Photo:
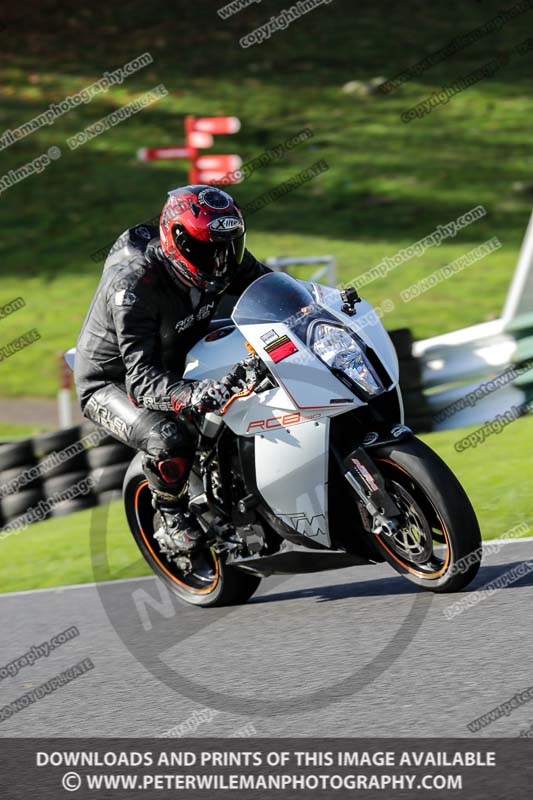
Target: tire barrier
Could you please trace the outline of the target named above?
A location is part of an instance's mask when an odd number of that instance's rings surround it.
[[[31,508],[38,505],[39,502],[44,499],[43,493],[41,488],[37,489],[29,489],[19,492],[10,495],[2,498],[2,513],[6,522],[10,522],[22,516]]]
[[[91,470],[95,470],[102,467],[106,467],[112,465],[125,461],[130,461],[132,457],[132,449],[121,443],[117,442],[113,444],[103,444],[87,451],[87,459],[88,465]]]
[[[90,471],[89,475],[94,482],[96,494],[107,492],[112,490],[121,489],[124,476],[131,460],[103,466]]]
[[[80,483],[85,478],[87,478],[88,473],[86,469],[85,471],[75,471],[57,476],[49,477],[47,475],[43,483],[43,489],[45,497],[53,497],[66,491],[72,486]]]
[[[81,425],[38,435],[30,439],[0,445],[0,527],[22,525],[48,518],[61,516],[119,499],[124,476],[135,451],[102,431],[89,421],[83,421]]]
[[[19,486],[23,485],[25,490],[32,489],[39,489],[42,485],[42,480],[40,476],[31,474],[31,471],[34,470],[35,464],[25,464],[7,470],[3,470],[0,474],[0,484],[5,487],[3,491],[3,496],[8,496],[16,493]],[[29,478],[22,483],[22,477],[27,474]]]
[[[0,448],[0,471],[27,464],[33,462],[34,458],[33,448],[31,439],[6,444]]]

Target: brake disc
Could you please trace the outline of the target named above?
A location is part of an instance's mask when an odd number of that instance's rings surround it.
[[[433,554],[433,536],[431,528],[423,512],[412,496],[398,483],[390,481],[390,493],[402,513],[397,531],[386,538],[389,545],[400,555],[413,563],[426,563]]]

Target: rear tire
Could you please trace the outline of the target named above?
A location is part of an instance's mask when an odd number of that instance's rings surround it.
[[[227,606],[245,603],[256,591],[261,581],[260,577],[227,566],[223,555],[217,553],[211,548],[206,548],[197,554],[192,575],[183,573],[173,561],[169,561],[160,552],[158,543],[153,538],[153,522],[154,510],[151,504],[151,493],[141,465],[140,453],[132,462],[124,478],[123,497],[128,524],[135,540],[143,556],[154,572],[179,599],[190,605],[202,607]]]
[[[371,449],[369,453],[386,480],[387,488],[406,510],[407,525],[394,537],[370,533],[362,512],[363,524],[381,555],[397,572],[424,589],[438,593],[456,592],[468,585],[477,574],[481,560],[481,534],[474,510],[463,488],[453,473],[437,454],[417,438],[413,437],[393,444]]]

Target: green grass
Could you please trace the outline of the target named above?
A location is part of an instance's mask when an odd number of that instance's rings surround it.
[[[349,81],[392,76],[498,13],[500,0],[466,4],[458,14],[413,0],[387,8],[385,24],[382,9],[371,2],[340,0],[316,10],[261,45],[243,50],[237,40],[287,5],[283,0],[254,5],[227,21],[220,20],[211,1],[198,0],[177,9],[157,0],[151,5],[135,0],[125,9],[96,1],[71,18],[50,3],[34,3],[22,26],[6,12],[0,87],[0,131],[15,127],[148,49],[155,62],[86,105],[80,106],[2,152],[3,174],[22,165],[56,144],[63,154],[40,175],[30,177],[0,194],[0,305],[22,295],[27,307],[0,322],[0,345],[36,326],[43,338],[0,365],[0,394],[52,396],[57,389],[57,354],[73,344],[102,269],[89,256],[132,224],[155,216],[168,190],[188,179],[182,162],[139,163],[134,155],[140,146],[182,143],[184,115],[238,114],[243,124],[238,136],[217,138],[215,152],[239,152],[246,162],[308,125],[315,135],[277,161],[258,170],[233,191],[243,205],[322,158],[331,166],[327,172],[250,217],[248,245],[257,256],[333,254],[338,259],[339,279],[344,282],[480,203],[488,215],[453,238],[366,287],[363,294],[374,304],[392,298],[396,307],[386,320],[388,327],[411,326],[417,339],[499,316],[530,211],[532,97],[530,84],[531,54],[514,58],[491,79],[477,83],[425,117],[404,125],[399,113],[526,38],[533,15],[531,11],[426,72],[388,96],[347,94],[341,88]],[[400,301],[401,289],[493,236],[499,236],[503,248],[407,305]],[[160,83],[164,83],[170,95],[71,153],[65,139]]]
[[[533,512],[531,500],[531,487],[533,483],[533,461],[531,457],[531,442],[533,438],[533,416],[518,420],[504,428],[501,433],[490,436],[481,446],[458,453],[454,448],[454,443],[480,426],[456,430],[432,433],[421,437],[441,456],[459,478],[472,501],[479,520],[483,538],[488,539],[499,537],[514,526],[524,522],[530,525],[529,535],[533,536]]]
[[[109,517],[105,508],[79,512],[68,517],[49,520],[34,525],[22,532],[0,541],[0,591],[4,592],[88,582],[98,579],[124,578],[150,574],[149,569],[140,558],[137,548],[127,529],[121,504],[117,502],[109,505]],[[533,465],[531,461],[529,444],[533,434],[533,417],[517,421],[489,439],[480,447],[460,453],[455,452],[454,443],[471,429],[429,434],[422,437],[452,468],[463,484],[476,510],[484,539],[497,538],[514,526],[531,518],[531,486],[533,482]],[[91,527],[95,532],[93,539],[94,554],[91,558]],[[107,545],[104,537],[99,534],[107,529]]]
[[[15,423],[0,421],[0,441],[10,441],[18,439],[30,438],[36,434],[52,430],[51,426],[44,425],[37,423],[31,424],[19,423]]]
[[[91,582],[98,578],[107,577],[107,559],[113,576],[123,578],[150,574],[149,567],[139,560],[139,553],[133,539],[127,530],[121,503],[117,501],[105,508],[101,507],[34,524],[20,533],[14,533],[0,542],[3,559],[0,568],[0,586],[2,592]],[[104,523],[108,532],[107,547],[94,553],[94,560],[91,555],[91,529]]]

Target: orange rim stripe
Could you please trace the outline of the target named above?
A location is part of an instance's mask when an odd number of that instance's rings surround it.
[[[212,583],[205,589],[194,589],[181,581],[168,570],[154,551],[145,533],[141,524],[139,512],[139,497],[141,490],[148,485],[148,480],[140,484],[136,491],[134,503],[139,529],[147,547],[154,559],[168,576],[175,582],[190,592],[198,594],[208,594],[216,587],[219,577],[219,565],[218,558],[214,556],[215,566],[215,577]]]
[[[450,546],[449,539],[446,528],[438,512],[434,509],[437,516],[441,524],[443,533],[446,541],[446,559],[442,568],[434,573],[427,573],[421,572],[410,567],[406,564],[392,551],[388,547],[379,535],[376,537],[379,541],[382,547],[389,553],[391,557],[405,569],[415,575],[425,578],[437,578],[445,572],[448,566],[450,558]],[[392,465],[406,474],[412,480],[414,480],[408,472],[396,463],[384,458],[376,458],[376,461],[383,461]]]

